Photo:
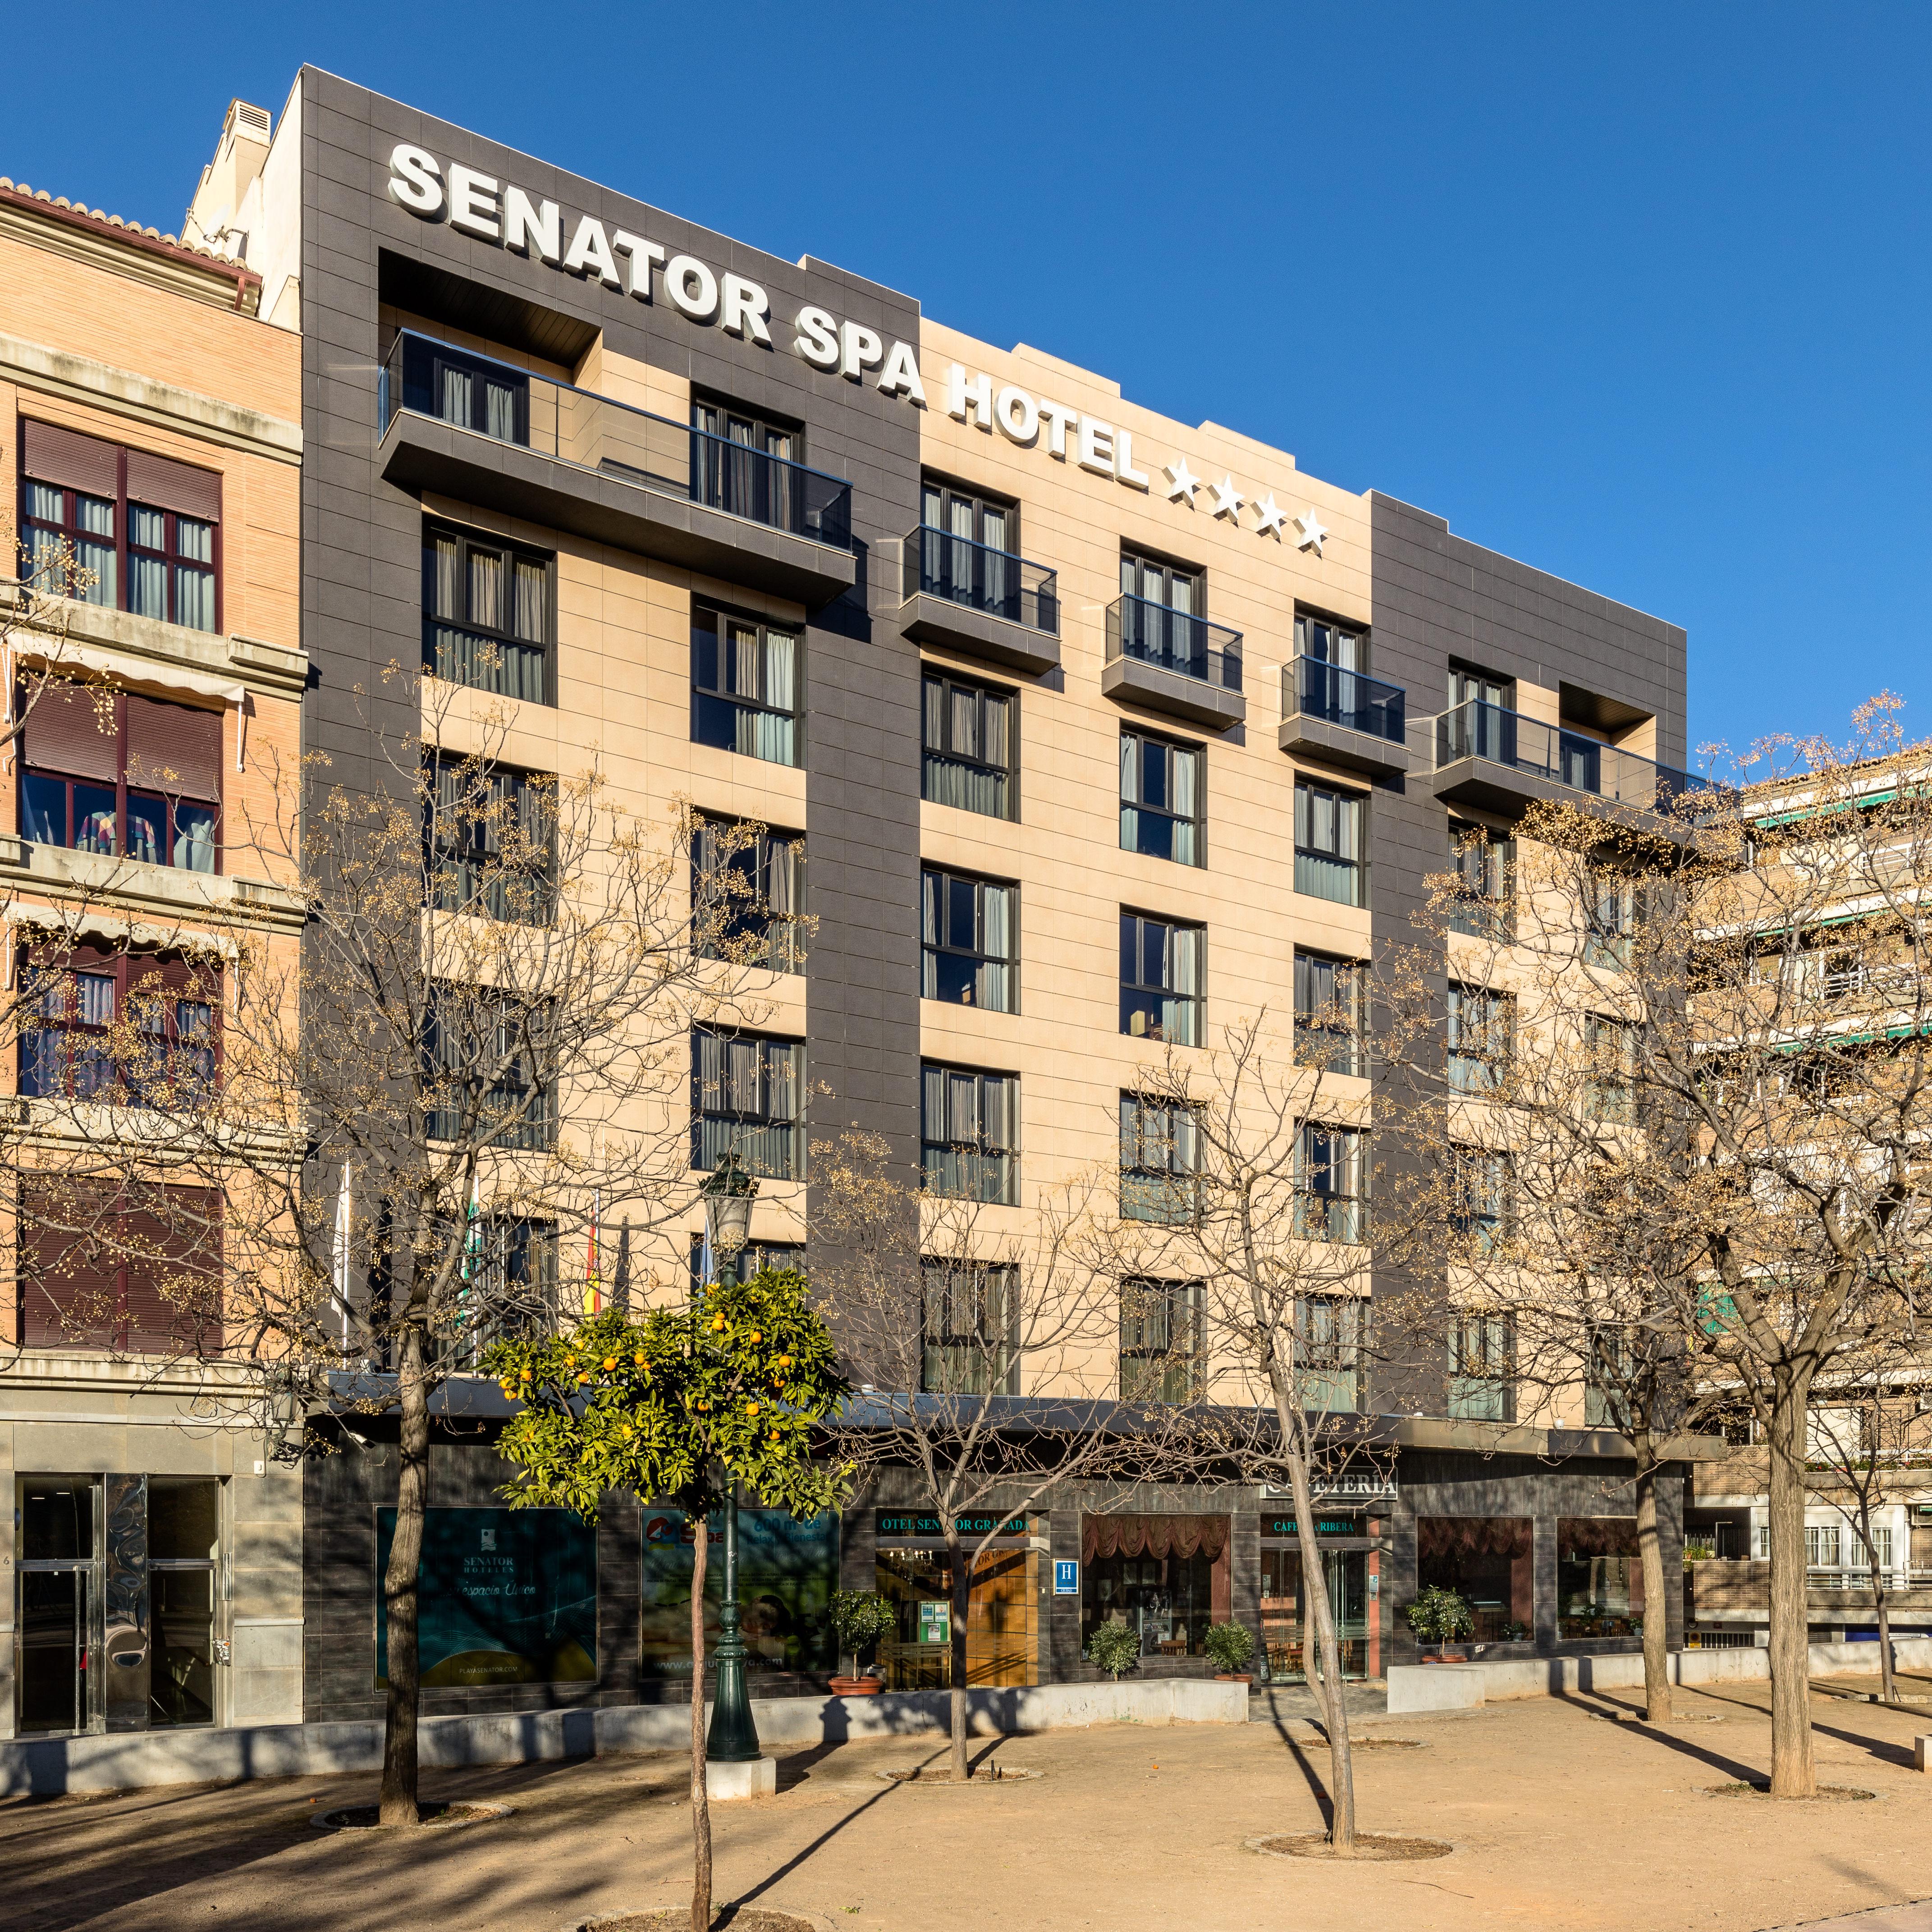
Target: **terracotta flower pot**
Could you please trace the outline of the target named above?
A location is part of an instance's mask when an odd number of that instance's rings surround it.
[[[836,1694],[843,1696],[868,1696],[879,1694],[883,1689],[882,1682],[877,1678],[833,1676],[829,1681],[830,1690]]]
[[[1214,1681],[1234,1682],[1246,1684],[1252,1684],[1252,1673],[1240,1673],[1216,1672]]]

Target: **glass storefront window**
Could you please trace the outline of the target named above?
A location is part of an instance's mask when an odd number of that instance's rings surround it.
[[[1101,1622],[1121,1622],[1137,1630],[1144,1658],[1201,1656],[1208,1625],[1229,1615],[1228,1518],[1172,1515],[1088,1516],[1083,1520],[1082,1646]]]
[[[1559,1638],[1568,1640],[1641,1635],[1644,1598],[1635,1518],[1558,1519],[1557,1580]]]
[[[943,1546],[925,1549],[880,1549],[876,1554],[876,1588],[892,1602],[898,1616],[897,1628],[880,1642],[878,1656],[888,1689],[946,1688],[951,1685],[951,1570],[948,1552]],[[1035,1682],[1036,1576],[1034,1553],[1025,1548],[989,1547],[974,1570],[969,1594],[966,1640],[966,1670],[968,1684],[1026,1685]]]
[[[99,1532],[100,1486],[98,1478],[52,1477],[25,1479],[19,1489],[17,1729],[22,1734],[84,1731],[88,1728],[98,1696],[89,1675],[89,1660],[97,1650],[92,1630],[100,1616],[99,1565],[96,1554]]]
[[[1468,1602],[1474,1616],[1474,1640],[1481,1642],[1527,1640],[1533,1633],[1534,1618],[1532,1522],[1526,1518],[1418,1517],[1417,1522],[1418,1587],[1437,1586],[1455,1591]]]
[[[1262,1549],[1262,1636],[1268,1677],[1274,1681],[1305,1681],[1313,1646],[1304,1586],[1303,1556],[1300,1546],[1264,1544]],[[1368,1627],[1367,1551],[1359,1550],[1329,1550],[1322,1552],[1345,1679],[1366,1676]]]
[[[215,1721],[214,1647],[219,1593],[217,1571],[220,1548],[220,1490],[216,1481],[153,1479],[148,1486],[149,1583],[154,1644],[150,1687],[150,1724],[157,1726],[212,1724]]]

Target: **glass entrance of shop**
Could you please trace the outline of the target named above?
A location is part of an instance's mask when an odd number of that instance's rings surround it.
[[[1308,1622],[1301,1549],[1297,1545],[1262,1546],[1262,1627],[1268,1676],[1275,1682],[1305,1682],[1313,1646]],[[1343,1678],[1362,1678],[1366,1676],[1368,1627],[1367,1550],[1364,1549],[1323,1549],[1320,1552],[1336,1630]]]
[[[83,1732],[95,1727],[99,1699],[92,1661],[100,1652],[100,1486],[97,1479],[38,1477],[22,1481],[20,1504],[18,1728],[22,1733]]]
[[[876,1556],[877,1588],[892,1602],[898,1615],[897,1628],[880,1642],[879,1660],[889,1689],[949,1688],[952,1682],[951,1574],[947,1552],[939,1549],[879,1549]],[[988,1550],[974,1572],[969,1596],[966,1636],[966,1673],[968,1684],[1027,1685],[1034,1682],[1036,1588],[1033,1552],[1025,1547],[997,1546]]]

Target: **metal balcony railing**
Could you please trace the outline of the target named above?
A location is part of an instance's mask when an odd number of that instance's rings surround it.
[[[1005,552],[934,526],[922,524],[904,538],[905,583],[908,588],[1051,636],[1058,636],[1059,609],[1056,572],[1011,553]]]
[[[1132,596],[1124,595],[1108,608],[1107,661],[1126,657],[1236,693],[1241,690],[1241,634],[1198,616]]]
[[[616,401],[412,331],[401,331],[379,373],[379,436],[399,413],[412,412],[663,494],[686,500],[842,550],[852,549],[850,484],[750,446]]]
[[[1283,665],[1283,716],[1309,716],[1358,732],[1398,746],[1404,744],[1406,735],[1406,693],[1404,688],[1323,660],[1300,656]]]
[[[1712,789],[1706,781],[1556,725],[1482,700],[1470,699],[1441,713],[1436,719],[1436,764],[1438,770],[1467,758],[1482,759],[1594,796],[1651,810],[1681,797]]]

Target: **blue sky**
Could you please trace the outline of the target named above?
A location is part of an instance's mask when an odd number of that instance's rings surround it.
[[[1445,515],[1456,532],[1683,624],[1689,629],[1691,742],[1844,730],[1852,706],[1882,687],[1901,694],[1914,732],[1932,733],[1926,548],[1932,8],[1756,4],[1330,8],[574,6],[373,7],[96,6],[89,32],[112,58],[59,64],[9,95],[0,172],[174,229],[234,94],[279,111],[296,67],[307,59],[792,258],[808,251],[917,295],[928,313],[1000,344],[1023,340],[1114,376],[1134,399],[1186,420],[1215,419],[1293,451],[1304,469],[1348,488],[1379,488]]]

